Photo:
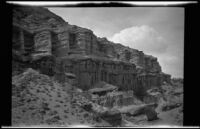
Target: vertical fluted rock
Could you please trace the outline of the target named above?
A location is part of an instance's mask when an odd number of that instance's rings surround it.
[[[63,66],[64,70],[63,71],[75,73],[73,74],[77,75],[77,79],[79,83],[79,87],[83,89],[87,89],[92,88],[94,84],[100,81],[104,81],[111,84],[118,86],[120,89],[125,90],[133,90],[136,85],[137,85],[136,80],[136,68],[134,64],[128,64],[121,62],[117,62],[106,60],[97,59],[93,58],[77,59],[69,58],[64,60]]]

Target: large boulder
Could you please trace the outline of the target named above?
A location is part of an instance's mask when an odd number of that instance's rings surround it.
[[[112,125],[113,126],[120,126],[122,121],[122,117],[120,111],[116,109],[109,109],[105,107],[99,105],[88,101],[87,103],[85,100],[85,102],[81,104],[79,103],[80,106],[85,110],[90,112],[94,112],[92,113],[95,114],[95,118],[98,120],[102,119],[106,121]]]
[[[118,110],[112,109],[110,110],[108,110],[100,114],[99,114],[101,118],[108,122],[113,126],[120,126],[122,121],[122,117],[120,112]]]
[[[148,121],[150,121],[158,119],[157,114],[157,113],[154,108],[150,107],[146,107],[145,110],[145,114],[147,117]]]
[[[134,117],[145,114],[146,115],[148,120],[150,121],[153,120],[158,119],[157,115],[157,111],[156,113],[155,109],[157,106],[157,104],[153,103],[154,104],[150,104],[138,105],[137,106],[135,105],[129,109],[125,110],[122,110],[120,111],[128,116],[134,116]]]
[[[170,103],[166,104],[162,107],[162,111],[168,111],[181,106],[183,104],[179,103],[173,103],[169,104]]]
[[[89,92],[93,94],[102,95],[104,95],[109,92],[116,90],[118,88],[116,86],[109,84],[103,81],[101,81],[97,83],[93,86],[95,87],[89,90]]]

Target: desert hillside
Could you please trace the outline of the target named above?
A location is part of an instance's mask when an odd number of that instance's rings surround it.
[[[107,38],[101,38],[95,35],[92,30],[75,25],[71,25],[60,17],[43,7],[31,7],[17,6],[13,8],[12,61],[12,126],[73,126],[80,125],[100,127],[111,126],[115,127],[134,126],[165,125],[177,125],[181,126],[183,123],[183,79],[172,79],[170,74],[164,73],[156,57],[146,54],[142,51],[109,41]]]

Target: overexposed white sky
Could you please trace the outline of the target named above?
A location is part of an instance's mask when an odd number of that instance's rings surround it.
[[[183,77],[183,68],[184,30],[184,7],[121,7],[114,7],[108,8],[104,7],[94,8],[80,8],[58,7],[50,7],[49,10],[61,17],[70,24],[79,26],[84,27],[90,29],[99,37],[106,37],[110,40],[130,47],[144,51],[144,53],[152,55],[158,58],[158,60],[162,68],[163,72],[165,72],[172,75],[172,77]]]

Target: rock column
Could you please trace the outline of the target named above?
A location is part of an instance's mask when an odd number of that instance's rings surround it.
[[[39,53],[42,52],[42,54],[46,54],[50,55],[52,54],[51,51],[52,47],[51,42],[51,36],[49,31],[43,31],[41,32],[36,34],[34,38],[35,42],[35,51]]]
[[[62,57],[68,55],[69,49],[69,33],[65,31],[65,32],[60,33],[57,35],[59,42],[58,47],[56,51],[57,51],[57,55],[60,57]]]

